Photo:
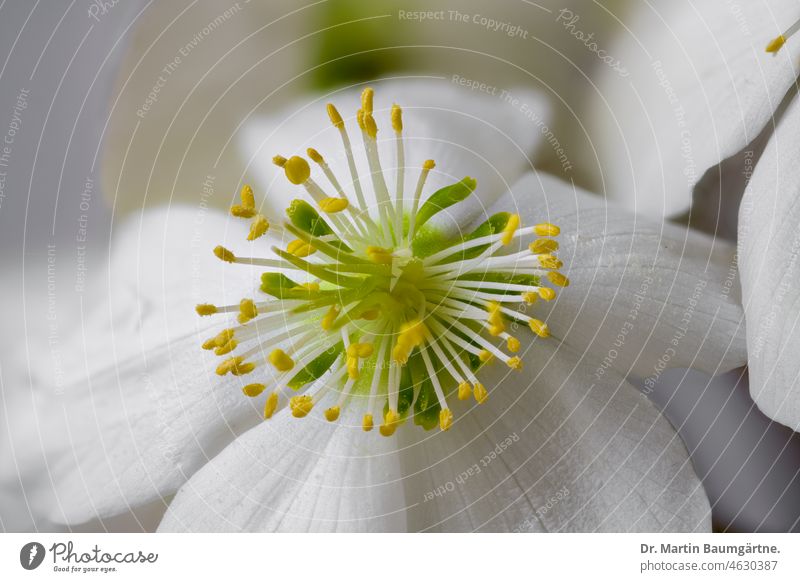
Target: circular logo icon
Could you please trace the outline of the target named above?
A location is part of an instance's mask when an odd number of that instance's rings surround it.
[[[29,542],[23,546],[20,552],[20,562],[23,568],[27,570],[33,570],[40,566],[44,559],[46,552],[44,546],[37,542]]]

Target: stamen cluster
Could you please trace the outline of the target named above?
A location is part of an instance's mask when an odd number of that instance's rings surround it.
[[[489,392],[476,376],[481,367],[495,360],[521,371],[520,340],[510,333],[522,323],[541,339],[550,336],[547,324],[525,313],[531,304],[556,299],[555,287],[568,285],[568,279],[557,270],[563,265],[556,256],[558,227],[548,223],[522,228],[518,214],[497,213],[465,236],[449,236],[431,219],[441,211],[464,200],[476,190],[476,181],[469,177],[434,192],[422,202],[428,175],[436,166],[431,159],[422,164],[413,193],[406,195],[402,108],[396,105],[390,109],[396,156],[395,187],[390,191],[378,154],[377,125],[373,116],[373,89],[366,88],[357,117],[368,165],[372,205],[368,205],[344,120],[332,103],[326,108],[331,122],[339,132],[349,167],[353,200],[318,150],[308,149],[306,154],[329,184],[324,188],[312,176],[311,166],[305,158],[275,156],[274,163],[282,168],[289,182],[302,188],[308,197],[294,199],[281,226],[273,226],[258,210],[251,187],[241,188],[241,203],[231,207],[231,215],[252,221],[247,239],[256,242],[269,231],[290,240],[284,249],[273,245],[271,258],[241,258],[222,246],[213,250],[222,261],[266,267],[259,286],[266,299],[245,298],[233,306],[197,305],[199,315],[235,314],[238,325],[221,330],[202,345],[224,359],[215,370],[221,375],[247,376],[257,381],[242,385],[244,394],[255,399],[268,392],[263,405],[266,420],[285,407],[297,418],[306,416],[322,402],[326,420],[336,421],[345,405],[363,408],[363,430],[372,431],[375,417],[380,418],[379,433],[389,437],[410,415],[420,427],[450,429],[454,420],[448,399],[486,401]],[[537,237],[527,247],[519,244],[522,237]]]

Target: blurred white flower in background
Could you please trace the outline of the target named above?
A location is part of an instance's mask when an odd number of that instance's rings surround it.
[[[772,54],[765,51],[771,41],[792,27],[800,17],[800,5],[794,0],[698,3],[682,0],[656,5],[640,3],[613,47],[632,74],[625,80],[603,69],[598,69],[596,106],[589,110],[591,139],[600,160],[594,171],[603,179],[605,195],[649,216],[674,216],[691,210],[691,223],[738,241],[738,263],[747,327],[751,395],[763,413],[795,430],[800,430],[800,361],[795,355],[800,347],[800,265],[800,222],[797,132],[800,114],[796,92],[800,38],[788,38],[782,49]]]

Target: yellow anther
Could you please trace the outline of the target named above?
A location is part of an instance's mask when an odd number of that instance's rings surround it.
[[[768,44],[766,48],[766,52],[771,53],[776,53],[783,47],[786,42],[786,39],[782,34],[774,39]]]
[[[313,246],[300,239],[296,239],[287,244],[287,252],[299,258],[303,258],[309,256],[317,251]]]
[[[313,401],[310,395],[298,395],[300,396],[295,396],[290,399],[290,407],[292,415],[297,418],[305,417],[313,408]]]
[[[221,246],[216,246],[213,251],[215,255],[221,260],[231,263],[235,262],[236,258],[233,252]]]
[[[340,114],[334,105],[328,102],[327,107],[327,112],[330,119],[333,125],[338,128],[342,128],[344,126],[344,122]]]
[[[361,314],[360,318],[368,321],[372,321],[377,319],[380,315],[380,310],[376,308],[365,311]]]
[[[475,399],[479,404],[483,404],[488,398],[488,392],[484,385],[480,383],[475,383],[473,394]]]
[[[362,108],[365,113],[369,115],[373,114],[373,105],[374,91],[371,87],[367,87],[362,91],[361,100]]]
[[[552,239],[538,239],[528,245],[530,250],[533,254],[551,253],[556,251],[560,248],[558,242]]]
[[[242,188],[240,192],[241,201],[243,206],[247,208],[255,208],[255,203],[254,194],[252,189],[249,185],[245,184]]]
[[[391,265],[393,258],[392,251],[393,250],[375,246],[367,246],[366,253],[369,259],[374,262],[380,264],[386,264]]]
[[[214,339],[216,346],[221,346],[233,339],[235,335],[235,331],[232,329],[225,329],[220,332]]]
[[[218,313],[218,310],[216,306],[212,304],[198,304],[195,309],[199,316],[206,316]]]
[[[424,343],[428,333],[427,327],[422,321],[414,320],[403,324],[398,335],[396,344],[393,349],[393,359],[402,364],[406,363],[410,354],[414,348]]]
[[[510,358],[507,362],[508,367],[520,371],[523,369],[523,363],[520,357],[515,356],[515,357]]]
[[[225,343],[226,344],[219,345],[214,349],[214,353],[219,356],[227,354],[235,350],[238,345],[235,339],[232,339]]]
[[[541,287],[538,289],[538,293],[541,298],[546,301],[551,301],[556,298],[556,293],[553,289],[546,287]]]
[[[217,375],[224,375],[238,369],[242,365],[243,359],[240,355],[235,357],[232,357],[225,360],[217,366],[216,371]]]
[[[397,133],[401,133],[403,128],[402,115],[402,111],[401,107],[394,103],[391,110],[391,121],[393,130]]]
[[[257,215],[255,219],[252,223],[247,238],[248,241],[252,241],[264,235],[268,230],[270,225],[267,219],[262,215]]]
[[[428,159],[423,164],[423,169],[429,171],[435,168],[436,164],[435,164],[434,160]]]
[[[256,209],[253,207],[248,207],[241,205],[233,205],[230,209],[231,215],[238,218],[243,218],[247,219],[251,218],[256,215]]]
[[[538,336],[544,338],[549,337],[550,333],[549,328],[546,323],[536,319],[531,319],[529,322],[529,326],[531,330]]]
[[[333,304],[322,319],[321,324],[322,329],[326,331],[330,330],[339,314],[340,310],[339,306]]]
[[[379,430],[381,435],[387,437],[393,435],[396,430],[397,426],[399,422],[400,418],[396,411],[389,409],[384,417],[384,423],[380,426]]]
[[[468,382],[463,382],[458,385],[458,399],[463,401],[469,399],[471,392],[470,386]]]
[[[439,423],[441,431],[446,431],[450,429],[452,425],[453,421],[453,416],[452,412],[448,409],[441,409],[439,416]]]
[[[337,406],[333,406],[325,411],[325,417],[328,421],[332,422],[336,421],[339,417],[340,413],[340,408]]]
[[[480,351],[478,356],[481,362],[485,363],[489,363],[493,361],[494,359],[494,355],[489,351],[485,349],[484,349]]]
[[[277,392],[272,392],[265,402],[264,411],[264,418],[268,419],[272,417],[277,408],[278,402],[279,400]]]
[[[507,337],[507,349],[512,353],[518,353],[521,348],[521,344],[519,340],[512,336]]]
[[[360,358],[366,358],[371,356],[374,350],[373,345],[369,343],[354,343],[347,347],[347,355],[351,357]]]
[[[556,271],[552,271],[547,273],[547,277],[553,284],[561,287],[565,287],[569,286],[570,282],[568,278],[562,274]]]
[[[288,160],[284,157],[279,155],[275,155],[272,159],[273,164],[279,167],[284,168]]]
[[[258,312],[255,303],[252,299],[241,299],[239,307],[239,313],[237,318],[240,324],[244,324],[258,316]]]
[[[489,331],[492,336],[500,336],[505,330],[505,324],[502,315],[499,303],[492,301],[487,304],[487,310],[489,314],[487,322],[490,324]]]
[[[254,384],[249,384],[243,387],[242,390],[245,395],[249,397],[256,397],[260,395],[266,388],[264,384],[256,383],[252,383]]]
[[[307,148],[307,154],[309,158],[316,163],[321,165],[325,163],[323,156],[314,148]]]
[[[489,333],[494,337],[497,337],[501,335],[505,332],[505,327],[502,323],[498,325],[490,325],[488,329]]]
[[[359,109],[356,114],[356,117],[358,125],[359,125],[360,129],[364,130],[365,129],[364,120],[364,113],[363,109]]]
[[[535,303],[538,301],[539,297],[540,296],[536,293],[532,292],[526,292],[522,294],[522,298],[525,302],[526,303],[530,305]]]
[[[509,245],[513,239],[515,233],[520,224],[520,216],[517,214],[512,214],[509,218],[507,223],[503,230],[501,241],[503,245]]]
[[[348,372],[348,377],[353,380],[358,379],[359,375],[358,362],[358,358],[354,356],[348,356],[346,359],[347,370]]]
[[[256,366],[254,363],[245,362],[232,367],[230,371],[234,376],[240,376],[248,374],[255,370]]]
[[[365,113],[362,118],[363,129],[367,134],[370,138],[374,139],[377,137],[378,129],[374,117],[370,114]]]
[[[330,214],[340,212],[344,210],[348,207],[349,203],[347,199],[334,197],[330,197],[322,200],[319,203],[320,208],[325,212]]]
[[[362,427],[365,432],[368,432],[372,430],[374,426],[373,420],[373,416],[370,414],[365,414],[363,418]]]
[[[294,366],[294,362],[291,357],[286,354],[282,349],[275,349],[270,353],[268,358],[270,363],[280,372],[284,372],[292,370]]]
[[[305,159],[298,156],[293,156],[287,160],[283,167],[287,178],[292,184],[299,185],[304,183],[309,179],[311,171],[308,163]]]
[[[534,232],[539,236],[546,236],[550,237],[559,235],[560,231],[559,227],[550,223],[542,223],[534,226]]]
[[[215,348],[216,346],[216,340],[215,338],[211,338],[206,340],[201,345],[202,349],[206,350],[210,350]]]
[[[543,268],[550,269],[558,269],[562,267],[563,263],[558,258],[553,255],[549,254],[538,255],[538,260],[540,264]]]

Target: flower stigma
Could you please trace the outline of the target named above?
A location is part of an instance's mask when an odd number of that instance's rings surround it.
[[[441,211],[464,201],[475,192],[478,183],[468,176],[423,198],[428,177],[436,165],[431,159],[422,164],[412,189],[407,188],[402,108],[393,104],[390,115],[396,164],[391,189],[380,161],[372,89],[366,88],[356,117],[370,174],[360,177],[345,121],[332,103],[326,107],[330,121],[339,133],[353,188],[348,193],[321,153],[309,147],[306,157],[276,155],[272,160],[305,196],[292,201],[280,226],[259,212],[252,189],[246,185],[240,191],[241,202],[230,208],[232,216],[251,221],[248,241],[257,241],[270,231],[289,241],[283,249],[273,245],[269,258],[244,258],[219,245],[213,252],[221,261],[265,267],[260,286],[264,299],[246,298],[231,306],[197,305],[198,315],[227,314],[238,321],[205,341],[202,347],[223,358],[215,372],[249,378],[241,390],[248,398],[264,398],[263,415],[266,420],[283,409],[300,419],[320,408],[326,421],[336,422],[347,406],[362,412],[362,430],[371,431],[377,423],[381,435],[390,436],[409,419],[426,430],[439,426],[445,432],[454,424],[452,401],[473,399],[482,405],[491,395],[477,375],[482,367],[497,361],[516,371],[522,370],[521,338],[511,334],[523,325],[539,339],[550,336],[548,325],[527,313],[538,300],[554,301],[557,289],[570,283],[559,271],[563,265],[557,257],[559,228],[551,223],[523,226],[519,215],[505,212],[495,214],[469,232],[451,236],[434,218]],[[375,203],[368,207],[366,194],[371,194]]]

